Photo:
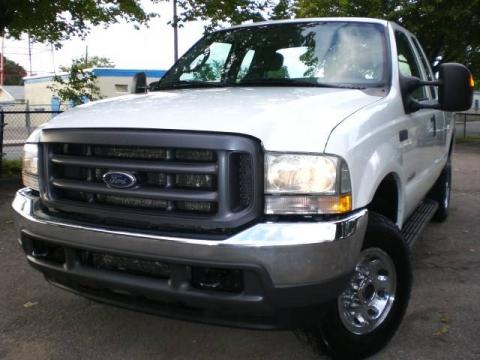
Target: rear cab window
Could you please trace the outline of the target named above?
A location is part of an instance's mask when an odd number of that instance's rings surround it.
[[[412,42],[417,53],[421,61],[427,80],[431,81],[435,80],[431,67],[421,46],[417,39],[415,37],[411,37]],[[430,92],[433,99],[437,99],[437,95],[436,88],[433,86],[430,87]]]

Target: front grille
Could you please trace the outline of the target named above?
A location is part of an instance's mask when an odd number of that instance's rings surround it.
[[[76,213],[96,217],[96,222],[101,221],[111,224],[123,223],[127,227],[156,228],[164,230],[231,231],[255,219],[261,213],[262,171],[262,158],[259,143],[247,137],[230,135],[176,132],[101,130],[52,130],[43,132],[42,139],[45,169],[43,178],[45,183],[42,192],[42,199],[48,210],[53,212]],[[113,184],[108,181],[112,176],[116,177]],[[122,188],[125,180],[128,186]]]

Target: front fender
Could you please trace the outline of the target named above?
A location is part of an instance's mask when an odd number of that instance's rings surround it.
[[[395,116],[403,111],[401,105],[393,93],[386,98],[356,113],[337,126],[330,135],[325,151],[327,153],[339,155],[347,161],[351,176],[353,199],[353,208],[358,209],[368,206],[372,200],[378,187],[385,177],[392,174],[396,182],[398,191],[398,202],[397,219],[403,219],[404,200],[405,195],[403,190],[405,182],[403,166],[403,159],[398,137],[399,131],[403,128],[400,118]]]

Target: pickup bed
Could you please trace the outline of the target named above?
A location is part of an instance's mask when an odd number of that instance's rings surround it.
[[[438,65],[435,76],[416,37],[396,24],[382,20],[354,18],[323,18],[268,22],[235,27],[208,34],[196,44],[157,82],[146,88],[146,79],[139,73],[132,95],[92,102],[67,111],[35,131],[25,146],[23,177],[25,186],[12,201],[18,238],[30,265],[42,272],[51,284],[99,301],[175,318],[263,329],[302,327],[336,358],[363,358],[381,349],[395,333],[407,308],[412,281],[408,250],[429,220],[444,221],[448,215],[451,184],[451,158],[454,142],[453,112],[471,107],[474,80],[465,66],[452,63]]]

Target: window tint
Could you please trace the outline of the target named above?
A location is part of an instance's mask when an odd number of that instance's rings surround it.
[[[243,59],[237,76],[237,81],[241,80],[245,77],[249,70],[253,60],[255,54],[255,50],[248,50]]]
[[[275,51],[283,57],[283,65],[281,69],[284,74],[285,72],[285,77],[298,78],[303,78],[309,76],[309,68],[307,64],[303,61],[303,56],[308,52],[308,47],[305,46],[293,47],[281,49]]]
[[[381,31],[374,26],[354,24],[322,24],[317,33],[312,31],[312,26],[308,27],[299,34],[295,32],[291,34],[274,29],[264,28],[266,39],[255,39],[265,34],[259,33],[253,37],[244,39],[237,33],[237,38],[242,42],[252,43],[252,47],[256,51],[249,50],[244,57],[236,81],[242,80],[263,79],[267,80],[278,79],[315,79],[323,83],[380,83],[384,77],[384,37]],[[235,46],[234,51],[238,52],[241,46]],[[281,38],[286,35],[286,39]]]
[[[214,42],[191,62],[185,72],[181,75],[180,80],[185,81],[197,81],[220,82],[224,67],[230,52],[232,44],[226,43]]]
[[[428,80],[431,81],[435,80],[429,63],[417,39],[412,37],[412,41],[417,52],[418,53],[425,71]],[[433,98],[437,98],[436,88],[433,86],[431,86],[430,89]]]
[[[296,86],[303,86],[308,83],[335,86],[376,87],[385,86],[388,82],[386,68],[387,57],[386,48],[385,27],[379,24],[334,21],[324,22],[308,22],[255,26],[218,31],[207,35],[186,53],[162,79],[156,89],[184,86],[198,86],[202,85],[227,86],[233,85],[264,86],[270,79],[271,86],[284,86],[281,80],[290,80],[283,82]]]
[[[407,37],[404,33],[398,31],[395,33],[397,49],[399,68],[400,73],[405,76],[412,76],[422,78],[422,75],[414,53],[409,41]],[[413,92],[412,95],[415,99],[419,100],[423,100],[427,99],[425,87],[421,87]]]

